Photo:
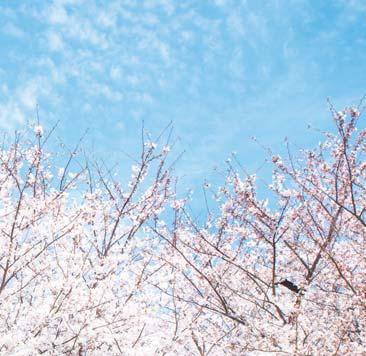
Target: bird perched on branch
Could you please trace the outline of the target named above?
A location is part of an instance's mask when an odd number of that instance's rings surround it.
[[[277,286],[279,284],[284,286],[293,292],[298,294],[298,293],[302,292],[302,289],[300,288],[292,282],[287,279],[285,279],[281,281],[276,283]]]

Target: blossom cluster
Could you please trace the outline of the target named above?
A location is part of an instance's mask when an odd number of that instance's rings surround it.
[[[150,142],[143,144],[141,158],[131,169],[130,181],[125,186],[97,164],[94,169],[77,161],[74,152],[66,158],[67,164],[59,168],[52,156],[43,150],[43,127],[35,126],[32,140],[18,137],[0,152],[0,355],[7,355],[223,355],[363,355],[366,348],[366,130],[357,130],[360,112],[353,108],[333,113],[337,132],[326,136],[316,149],[303,151],[299,158],[274,156],[270,159],[274,167],[267,199],[260,199],[254,175],[244,176],[235,170],[230,161],[224,184],[215,191],[208,182],[204,182],[204,192],[213,192],[213,200],[209,202],[206,196],[207,221],[198,222],[189,211],[189,198],[177,199],[178,193],[171,188],[172,173],[167,167],[169,148]]]

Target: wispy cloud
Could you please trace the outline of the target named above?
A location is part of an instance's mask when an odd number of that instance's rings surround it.
[[[187,151],[184,165],[191,166],[200,178],[219,161],[223,162],[233,149],[246,156],[248,148],[248,137],[254,134],[272,142],[289,135],[301,136],[300,130],[295,130],[290,118],[297,117],[305,128],[308,117],[316,114],[309,107],[319,110],[327,95],[335,97],[361,96],[364,84],[362,77],[366,64],[366,44],[363,35],[366,25],[364,19],[366,10],[362,1],[342,0],[324,5],[295,0],[286,2],[216,0],[206,1],[110,1],[103,3],[92,0],[55,0],[51,2],[8,2],[0,5],[1,35],[5,54],[0,61],[0,80],[8,88],[0,93],[0,117],[2,126],[16,125],[30,117],[37,103],[51,118],[55,114],[68,120],[82,132],[87,125],[98,131],[98,140],[105,140],[100,146],[107,150],[112,139],[119,143],[121,130],[132,137],[124,136],[123,146],[132,147],[138,121],[144,119],[147,126],[153,131],[165,126],[168,121],[173,120],[183,148]]]
[[[49,31],[47,35],[47,38],[50,51],[62,51],[64,48],[64,43],[62,38],[61,35],[53,31]]]

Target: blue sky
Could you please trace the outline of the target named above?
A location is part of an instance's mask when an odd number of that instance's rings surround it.
[[[183,175],[182,184],[196,188],[207,178],[216,180],[212,172],[214,167],[225,168],[224,161],[234,150],[243,165],[252,173],[264,164],[265,152],[249,138],[255,135],[261,144],[281,152],[285,136],[300,147],[312,146],[319,138],[306,128],[310,124],[322,130],[332,127],[325,98],[330,97],[337,108],[357,103],[366,91],[366,2],[362,0],[305,1],[297,0],[250,1],[230,0],[129,0],[109,1],[81,0],[27,1],[14,0],[0,2],[0,128],[9,131],[24,127],[27,121],[35,120],[35,108],[38,103],[42,123],[46,128],[61,120],[57,135],[70,146],[89,128],[85,142],[96,155],[112,163],[125,161],[124,151],[136,156],[140,141],[139,133],[143,119],[146,129],[154,134],[158,133],[172,120],[178,141],[175,153],[186,152],[177,165],[177,174]]]

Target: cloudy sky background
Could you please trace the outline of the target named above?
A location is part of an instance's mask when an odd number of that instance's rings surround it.
[[[48,128],[61,119],[57,134],[66,143],[72,145],[89,128],[85,143],[97,157],[102,157],[112,163],[126,161],[121,151],[136,155],[140,146],[139,132],[143,120],[148,131],[157,134],[172,120],[174,127],[174,134],[178,141],[175,153],[186,152],[177,165],[177,173],[184,176],[182,186],[199,187],[205,178],[214,179],[213,167],[224,168],[226,158],[235,150],[240,161],[250,172],[261,171],[265,157],[264,150],[249,138],[255,135],[260,143],[281,152],[285,136],[299,147],[310,147],[320,138],[306,128],[310,124],[321,130],[332,127],[325,98],[329,97],[337,108],[357,103],[366,91],[366,2],[361,0],[306,1],[296,0],[251,1],[229,0],[122,0],[118,1],[72,0],[36,1],[0,1],[0,127],[7,131],[22,128],[27,121],[34,121],[37,103],[42,123]]]

